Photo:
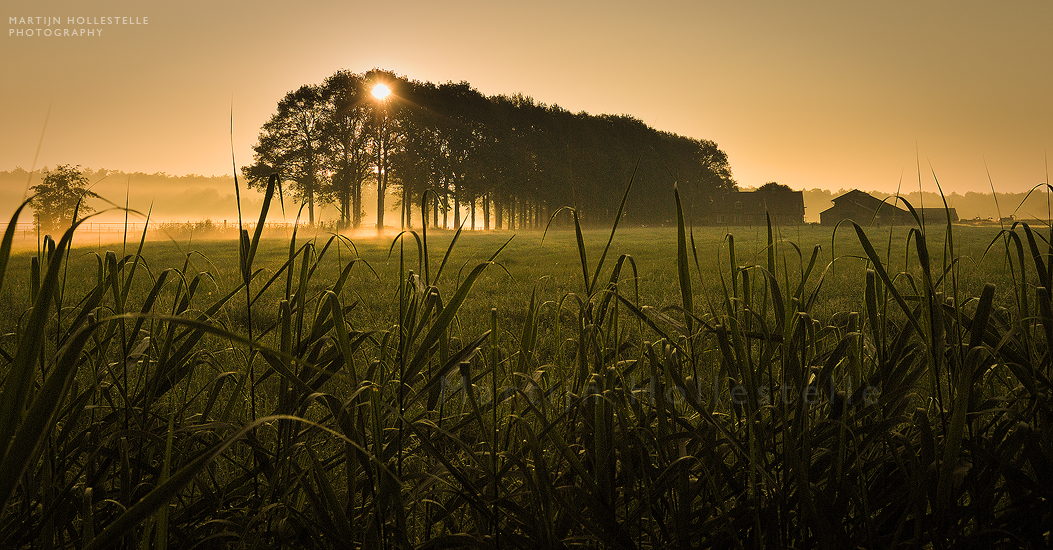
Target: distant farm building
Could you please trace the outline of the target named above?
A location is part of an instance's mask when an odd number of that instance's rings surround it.
[[[852,190],[831,200],[834,206],[820,213],[820,224],[825,225],[834,225],[843,220],[851,220],[861,225],[915,225],[915,219],[907,209],[897,207],[889,201],[883,201],[859,190]],[[958,217],[954,208],[915,208],[917,214],[928,222],[945,223],[949,215],[951,222],[958,222]]]
[[[711,222],[718,225],[764,225],[769,215],[773,224],[784,225],[803,225],[805,212],[803,192],[793,190],[786,186],[775,183],[768,183],[754,191],[740,191],[736,189],[716,196],[713,203]]]

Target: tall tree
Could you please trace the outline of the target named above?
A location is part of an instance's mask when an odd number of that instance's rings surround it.
[[[361,224],[363,210],[362,197],[362,186],[372,166],[370,121],[371,117],[370,92],[361,76],[342,70],[329,77],[322,86],[323,103],[325,114],[325,136],[328,141],[326,166],[332,172],[330,194],[339,206],[342,226],[350,225],[357,229]]]
[[[266,186],[270,174],[277,173],[283,182],[292,183],[285,188],[291,191],[295,199],[308,207],[309,224],[315,223],[315,202],[328,179],[327,161],[330,157],[329,144],[325,131],[325,114],[322,87],[315,85],[306,85],[286,95],[279,103],[277,111],[263,127],[257,144],[254,148],[254,164],[241,170],[252,188]]]
[[[394,151],[398,151],[399,133],[398,125],[400,102],[399,97],[405,80],[388,71],[373,69],[362,76],[372,96],[371,106],[372,110],[371,122],[372,126],[373,148],[376,160],[375,176],[377,187],[377,230],[383,229],[385,222],[386,199],[390,180],[390,162]]]
[[[450,83],[439,85],[431,107],[443,116],[437,117],[435,131],[439,138],[442,161],[439,166],[442,174],[440,179],[446,186],[445,192],[451,198],[454,227],[460,227],[462,204],[471,204],[474,199],[472,191],[468,186],[472,155],[477,143],[478,135],[476,118],[481,105],[485,100],[481,94],[466,82]]]
[[[401,192],[401,224],[403,228],[412,227],[412,208],[429,188],[435,188],[438,183],[437,163],[441,154],[434,126],[434,114],[429,107],[429,98],[434,92],[434,85],[413,82],[403,84],[403,90],[399,97],[400,103],[398,124],[400,140],[399,147],[393,151],[390,163],[392,174]],[[429,211],[434,216],[440,205],[436,205]]]

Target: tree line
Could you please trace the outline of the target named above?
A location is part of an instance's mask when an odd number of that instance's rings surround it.
[[[377,191],[377,227],[385,227],[386,201],[394,200],[399,207],[399,227],[410,228],[421,219],[420,204],[426,204],[423,223],[446,228],[464,226],[474,229],[512,229],[542,226],[558,207],[573,207],[583,223],[607,224],[617,211],[626,185],[633,180],[625,221],[640,224],[670,223],[672,189],[677,186],[687,207],[704,212],[715,194],[735,187],[727,157],[714,143],[659,131],[630,116],[574,114],[556,105],[546,105],[521,94],[485,96],[466,82],[437,84],[412,80],[378,68],[363,74],[340,70],[320,84],[306,85],[288,93],[278,102],[276,113],[263,126],[254,150],[254,163],[241,170],[251,187],[264,186],[272,173],[279,174],[284,190],[305,207],[309,223],[315,223],[315,204],[332,203],[338,207],[342,226],[358,228],[364,223],[363,188],[371,187]]]

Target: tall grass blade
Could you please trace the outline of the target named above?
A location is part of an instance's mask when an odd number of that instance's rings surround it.
[[[19,480],[31,463],[35,462],[48,436],[55,427],[54,418],[69,390],[81,359],[81,351],[98,324],[91,324],[81,327],[60,353],[60,358],[44,380],[39,391],[29,404],[27,414],[11,426],[5,425],[5,432],[13,431],[10,444],[6,446],[0,465],[0,502],[5,508]],[[101,292],[96,292],[95,298],[86,305],[92,308],[101,298]],[[13,412],[21,412],[21,406]]]
[[[61,283],[59,273],[63,266],[63,260],[72,240],[77,223],[67,230],[49,260],[47,272],[40,284],[34,299],[34,305],[25,328],[25,333],[34,336],[19,339],[16,353],[4,380],[3,391],[0,395],[0,455],[6,456],[11,447],[11,440],[15,430],[21,425],[36,375],[36,364],[37,354],[45,342],[38,336],[44,334],[49,315],[49,307],[55,300]]]
[[[677,266],[678,278],[681,296],[681,304],[684,310],[684,322],[687,328],[686,336],[691,337],[694,333],[692,316],[694,311],[693,296],[690,277],[690,267],[687,252],[687,243],[683,210],[678,189],[674,189],[674,195],[677,219]]]
[[[15,234],[17,229],[17,221],[22,211],[29,203],[31,199],[26,199],[15,211],[5,231],[2,242],[0,242],[0,290],[2,290],[5,275],[8,262],[10,258]]]
[[[216,444],[183,467],[153,489],[124,512],[98,534],[96,538],[85,546],[85,550],[91,550],[114,547],[119,541],[129,535],[136,526],[156,513],[161,507],[165,506],[189,484],[208,466],[236,442],[247,436],[257,428],[269,422],[285,419],[304,421],[297,417],[271,416],[257,419]]]
[[[621,199],[618,210],[612,224],[610,235],[601,255],[590,283],[587,288],[589,294],[596,289],[596,285],[602,270],[605,259],[609,251],[619,224],[623,216],[629,195],[636,173],[639,168],[639,160],[632,174]],[[580,231],[578,231],[579,241],[580,246]],[[575,222],[577,226],[577,218],[575,215]]]

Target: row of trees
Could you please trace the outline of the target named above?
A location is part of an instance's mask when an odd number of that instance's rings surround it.
[[[344,226],[360,227],[364,221],[363,187],[371,186],[377,190],[377,227],[384,227],[385,201],[394,196],[400,206],[400,226],[413,227],[412,209],[427,195],[429,207],[425,222],[437,227],[459,227],[463,210],[468,213],[472,229],[532,227],[541,224],[556,207],[574,206],[583,222],[608,223],[618,208],[623,189],[636,174],[626,221],[643,224],[659,224],[669,221],[671,189],[677,184],[685,201],[697,210],[704,210],[714,195],[735,185],[725,153],[713,143],[658,131],[629,116],[575,114],[556,106],[547,106],[522,95],[486,97],[465,82],[440,84],[410,80],[387,71],[373,70],[361,75],[342,70],[317,85],[306,85],[287,94],[278,104],[277,111],[261,130],[252,165],[242,169],[251,186],[265,185],[270,174],[279,172],[285,189],[306,207],[310,223],[314,223],[316,203],[337,204]]]

